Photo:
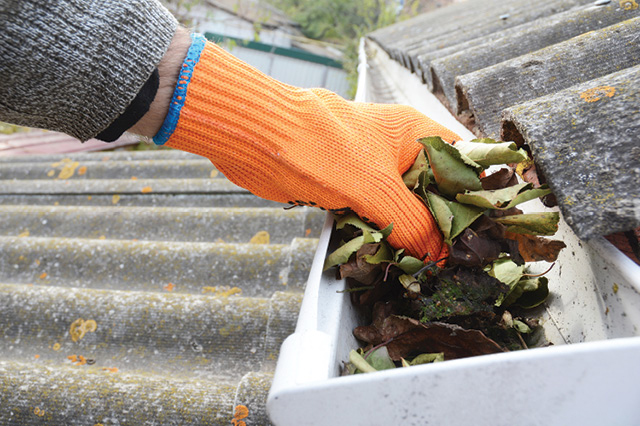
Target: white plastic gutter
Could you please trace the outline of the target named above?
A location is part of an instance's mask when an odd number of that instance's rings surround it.
[[[322,272],[334,220],[327,216],[307,285],[296,331],[283,343],[267,405],[272,422],[278,426],[466,425],[488,426],[505,425],[640,425],[640,268],[603,238],[587,243],[580,241],[562,219],[557,237],[567,245],[548,277],[552,294],[541,313],[545,333],[552,346],[521,351],[482,356],[359,375],[339,377],[340,367],[348,358],[349,351],[359,346],[351,332],[355,326],[365,324],[345,293],[346,283],[335,278],[335,271]],[[416,76],[391,59],[376,45],[367,40],[368,47],[374,51],[369,63],[361,40],[357,101],[368,100],[367,68],[374,65],[389,85],[393,84],[400,99],[453,130],[466,140],[475,137],[446,110]],[[525,212],[558,210],[545,208],[538,200],[523,204]],[[546,270],[549,265],[539,261],[535,269]]]

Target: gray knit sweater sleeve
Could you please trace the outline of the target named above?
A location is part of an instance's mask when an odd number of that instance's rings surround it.
[[[84,141],[97,135],[123,113],[156,67],[169,45],[177,26],[176,19],[156,0],[0,0],[0,121],[64,132]]]

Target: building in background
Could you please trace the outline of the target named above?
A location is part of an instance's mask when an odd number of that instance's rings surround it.
[[[342,68],[340,51],[330,45],[305,38],[296,24],[282,12],[264,1],[256,0],[201,0],[193,4],[188,8],[177,9],[173,2],[166,2],[169,9],[181,20],[187,23],[194,30],[204,34],[207,38],[220,44],[237,57],[282,82],[301,87],[321,87],[326,88],[346,97],[349,89],[346,71]]]

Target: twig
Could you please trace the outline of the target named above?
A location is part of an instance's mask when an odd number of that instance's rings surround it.
[[[385,346],[393,341],[395,338],[392,337],[386,341],[374,347],[367,352],[364,357],[365,359],[366,360],[370,354],[381,347]]]
[[[549,272],[553,267],[555,265],[555,261],[545,272],[538,274],[522,274],[523,277],[530,277],[534,278],[535,277],[539,277],[543,276]]]
[[[448,258],[448,256],[428,263],[418,271],[412,275],[414,276],[412,277],[416,278],[425,271],[430,269],[434,266],[436,265],[440,262]]]
[[[525,349],[529,349],[521,334],[517,329],[516,331],[517,335],[523,348]]]

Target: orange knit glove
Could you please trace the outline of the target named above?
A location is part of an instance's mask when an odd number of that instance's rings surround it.
[[[410,107],[404,106],[354,103],[324,89],[301,89],[278,82],[232,56],[221,48],[194,34],[194,41],[185,61],[167,119],[153,141],[179,149],[207,157],[231,181],[263,198],[290,204],[315,206],[338,213],[350,210],[382,229],[393,222],[393,231],[388,240],[395,248],[405,248],[411,255],[429,260],[439,259],[447,250],[437,226],[425,205],[405,187],[401,176],[413,163],[421,148],[417,138],[438,135],[450,142],[458,136]]]

